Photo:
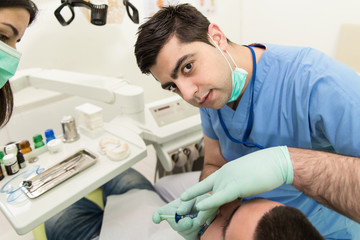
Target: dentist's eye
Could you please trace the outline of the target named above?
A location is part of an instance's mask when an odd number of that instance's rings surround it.
[[[0,41],[6,42],[9,38],[10,37],[5,36],[7,35],[0,34]]]
[[[176,84],[173,84],[169,86],[168,90],[172,92],[174,92],[178,89],[177,88]]]
[[[184,73],[188,73],[192,70],[193,66],[193,64],[192,63],[188,63],[188,65],[187,63],[183,69]]]

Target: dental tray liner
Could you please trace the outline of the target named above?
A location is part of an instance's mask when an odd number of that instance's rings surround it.
[[[35,198],[39,196],[54,187],[73,176],[91,166],[96,163],[98,157],[86,149],[82,149],[54,166],[35,176],[22,182],[21,190],[30,198]]]

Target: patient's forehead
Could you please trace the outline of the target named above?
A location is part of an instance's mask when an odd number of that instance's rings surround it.
[[[283,205],[283,204],[269,200],[265,199],[254,199],[249,201],[242,204],[233,214],[225,233],[225,240],[232,239],[252,240],[253,238],[256,227],[261,218],[268,212],[275,207]]]

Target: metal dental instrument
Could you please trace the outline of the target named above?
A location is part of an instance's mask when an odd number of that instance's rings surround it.
[[[98,157],[86,149],[81,149],[68,157],[59,163],[31,178],[23,181],[21,185],[21,189],[29,198],[33,198],[37,197],[56,186],[73,176],[81,172],[96,163]]]
[[[55,169],[43,176],[39,179],[35,181],[23,181],[23,186],[27,188],[30,192],[34,192],[35,191],[54,180],[59,178],[64,174],[76,168],[81,161],[82,157],[81,155],[80,155],[69,162],[60,167]]]

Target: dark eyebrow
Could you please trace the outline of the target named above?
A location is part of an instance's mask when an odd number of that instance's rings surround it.
[[[2,23],[5,25],[11,28],[13,32],[14,35],[17,36],[18,36],[19,33],[17,29],[12,25],[7,23]]]
[[[236,212],[239,208],[242,205],[240,204],[241,205],[237,206],[231,214],[229,218],[227,219],[225,224],[222,230],[222,236],[224,240],[225,238],[226,232],[232,219]]]
[[[171,75],[171,76],[173,79],[177,79],[178,75],[178,72],[179,68],[184,61],[189,58],[195,55],[193,54],[188,54],[186,55],[185,55],[178,60],[175,67],[172,72]]]
[[[162,88],[166,90],[169,86],[173,84],[172,82],[168,82],[166,83],[161,85]]]

